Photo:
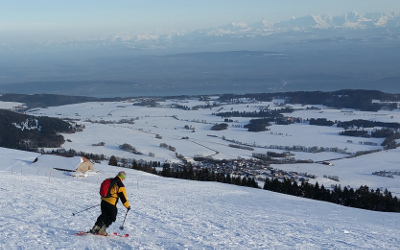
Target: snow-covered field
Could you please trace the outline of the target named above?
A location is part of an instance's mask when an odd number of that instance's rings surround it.
[[[119,228],[123,221],[126,210],[119,204],[119,215],[116,222],[109,228],[109,232],[127,233],[131,235],[127,238],[92,236],[74,236],[77,230],[87,230],[92,227],[99,213],[99,207],[76,213],[99,203],[98,189],[102,179],[113,176],[121,169],[103,164],[95,164],[95,171],[86,178],[74,178],[61,172],[52,170],[52,166],[64,166],[62,158],[55,156],[43,156],[35,163],[31,163],[38,155],[34,153],[4,149],[0,149],[2,163],[0,167],[0,207],[1,211],[0,224],[0,249],[7,249],[398,249],[400,243],[398,214],[377,212],[345,207],[329,203],[293,197],[267,191],[219,183],[200,182],[165,178],[128,169],[125,183],[132,210],[128,213],[123,232]]]
[[[117,222],[108,230],[130,234],[130,238],[116,238],[93,236],[77,237],[74,232],[91,228],[99,213],[99,206],[73,216],[74,212],[80,211],[99,203],[98,190],[101,181],[105,178],[114,176],[121,168],[108,166],[106,162],[95,165],[95,172],[91,172],[86,178],[75,178],[51,168],[65,166],[66,161],[56,156],[40,156],[38,162],[32,163],[39,154],[0,148],[1,163],[0,212],[0,249],[340,249],[398,249],[400,244],[398,214],[367,211],[328,203],[288,196],[267,191],[219,183],[199,182],[164,178],[128,169],[125,183],[132,208],[128,215],[123,231],[118,229],[123,221],[125,210],[121,204]],[[149,161],[178,162],[174,152],[160,147],[160,142],[176,147],[176,152],[191,160],[195,155],[210,156],[219,159],[250,158],[252,153],[283,152],[270,149],[272,145],[292,147],[297,146],[338,148],[350,154],[360,151],[382,149],[380,144],[384,139],[358,138],[337,135],[343,129],[334,127],[311,126],[304,122],[286,126],[272,125],[269,131],[252,133],[243,128],[251,118],[235,118],[226,131],[210,131],[213,124],[225,122],[222,118],[212,114],[221,111],[252,111],[275,103],[254,103],[232,104],[204,109],[184,110],[170,107],[175,104],[191,107],[206,104],[195,99],[187,100],[165,100],[157,108],[133,106],[131,102],[87,103],[31,110],[29,114],[75,119],[86,127],[82,132],[63,135],[68,140],[62,148]],[[329,152],[317,153],[293,152],[296,159],[329,160],[334,166],[318,164],[285,164],[272,166],[289,171],[307,172],[318,177],[314,180],[327,186],[331,184],[348,185],[356,189],[361,185],[367,185],[371,188],[386,188],[399,198],[400,194],[400,175],[390,179],[371,174],[377,171],[400,171],[400,155],[397,149],[350,158],[345,158],[348,154]],[[335,110],[324,107],[320,110],[305,110],[301,105],[293,105],[298,110],[289,115],[304,118],[324,118],[343,121],[358,119],[391,122],[400,122],[400,110],[371,112]],[[254,151],[245,150],[228,147],[230,143],[223,138],[254,146]],[[118,146],[124,143],[130,144],[143,154],[138,155],[122,151]],[[323,175],[336,175],[341,179],[337,182],[326,179]],[[118,123],[121,119],[132,120],[134,124]],[[379,146],[365,145],[364,141],[375,143]],[[91,146],[103,141],[105,146]],[[114,121],[113,123],[102,124],[98,121]],[[6,108],[13,108],[8,102]]]
[[[347,154],[328,151],[319,153],[308,153],[289,150],[297,160],[329,161],[335,165],[328,166],[317,163],[309,164],[296,164],[272,165],[272,167],[289,171],[304,172],[318,176],[313,182],[317,181],[327,187],[333,184],[358,188],[362,185],[367,185],[371,188],[386,188],[400,197],[400,175],[392,179],[371,175],[375,171],[400,171],[400,157],[398,150],[384,151],[351,159],[346,159],[349,155],[357,152],[381,149],[382,138],[361,138],[338,135],[343,129],[338,127],[310,126],[306,120],[312,118],[326,118],[332,121],[347,121],[358,119],[387,122],[400,122],[400,110],[389,111],[367,112],[352,110],[341,110],[324,107],[306,110],[307,106],[292,105],[297,111],[287,115],[294,117],[301,117],[305,122],[288,125],[272,125],[269,131],[259,132],[249,132],[243,126],[249,123],[250,118],[231,118],[235,121],[229,124],[228,130],[218,131],[210,130],[213,125],[224,122],[224,118],[213,114],[228,111],[257,111],[268,106],[272,108],[280,108],[281,103],[278,99],[271,102],[253,102],[242,100],[242,104],[230,104],[222,103],[217,107],[192,109],[197,106],[206,105],[207,102],[194,98],[182,100],[167,100],[159,101],[159,107],[146,107],[132,105],[138,101],[126,102],[116,102],[86,103],[31,110],[27,114],[76,119],[86,127],[83,131],[72,134],[64,134],[65,139],[69,139],[62,147],[67,150],[71,149],[90,153],[103,154],[109,157],[113,155],[121,158],[151,161],[168,162],[180,162],[175,153],[183,155],[190,160],[196,155],[207,156],[219,159],[251,158],[253,153],[260,153],[264,154],[268,151],[283,152],[283,150],[275,150],[270,148],[274,146],[294,147],[292,146],[335,148],[347,152]],[[228,146],[231,142],[226,140],[234,140],[239,143],[254,146],[254,151],[233,148]],[[143,155],[137,155],[121,150],[118,146],[125,143],[131,145]],[[176,148],[176,153],[159,146],[162,142]],[[327,179],[323,176],[339,176],[339,183]],[[178,105],[190,107],[191,111],[172,107]],[[132,120],[134,124],[123,123],[117,124],[123,119]],[[100,142],[104,142],[105,146],[91,146]],[[377,146],[365,145],[364,143],[376,143]],[[207,103],[214,103],[214,99]],[[113,124],[104,124],[111,121]]]

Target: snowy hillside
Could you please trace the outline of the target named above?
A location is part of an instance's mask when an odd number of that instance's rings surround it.
[[[281,109],[282,100],[274,100],[270,102],[255,102],[244,100],[240,103],[221,103],[217,106],[208,108],[197,108],[214,101],[201,101],[196,98],[183,100],[168,100],[159,101],[156,107],[132,105],[139,101],[87,103],[31,110],[30,114],[72,119],[85,126],[82,132],[71,134],[64,134],[66,141],[62,148],[66,150],[72,149],[89,153],[125,158],[128,162],[133,159],[138,160],[166,162],[180,162],[176,154],[182,155],[191,162],[195,156],[211,157],[215,159],[225,159],[252,158],[253,153],[264,154],[268,151],[280,153],[290,151],[294,159],[315,162],[307,164],[272,164],[273,168],[317,175],[316,179],[310,179],[311,184],[317,181],[327,187],[334,185],[349,186],[356,189],[363,185],[367,185],[371,188],[384,190],[386,188],[396,196],[400,196],[400,177],[388,178],[372,175],[372,173],[382,171],[400,172],[400,159],[398,150],[383,151],[354,158],[347,158],[359,152],[381,150],[384,138],[365,138],[338,135],[343,129],[336,126],[310,126],[307,119],[325,118],[332,121],[347,121],[358,119],[386,122],[400,122],[400,110],[389,111],[367,112],[352,110],[343,110],[320,107],[316,109],[306,109],[310,106],[290,105],[297,111],[285,115],[296,118],[301,118],[301,122],[288,125],[271,124],[268,131],[258,132],[249,132],[244,127],[253,118],[245,117],[234,117],[226,130],[217,131],[211,130],[212,125],[226,122],[223,118],[213,114],[226,111],[253,112],[265,107]],[[125,143],[131,145],[141,154],[135,154],[123,150],[118,146]],[[230,144],[245,145],[254,150],[249,150],[231,147]],[[324,148],[322,152],[317,153],[307,152],[308,148]],[[177,150],[172,151],[160,146],[162,143],[171,146]],[[323,177],[326,176],[338,176],[339,181],[333,181]],[[321,165],[320,161],[330,161],[334,166]],[[178,108],[186,105],[190,110]],[[102,142],[105,146],[92,146]],[[259,171],[256,175],[263,174]]]
[[[53,166],[65,165],[63,158],[52,156],[46,157],[45,161],[32,162],[38,154],[0,148],[2,163],[0,167],[0,207],[2,214],[0,221],[0,249],[7,249],[397,249],[400,244],[398,214],[375,212],[345,207],[332,204],[293,197],[261,190],[217,183],[188,181],[164,178],[128,169],[125,184],[132,209],[128,214],[123,231],[118,230],[124,219],[125,209],[119,204],[119,215],[109,231],[131,234],[128,238],[93,236],[74,236],[77,230],[88,230],[93,224],[99,214],[99,207],[71,215],[99,203],[98,190],[101,180],[115,175],[121,169],[103,164],[95,164],[95,171],[86,178],[74,178],[61,172],[52,170]]]
[[[97,236],[75,237],[75,231],[91,229],[99,213],[99,207],[77,213],[99,203],[98,189],[101,181],[116,174],[121,168],[108,166],[106,162],[95,164],[95,170],[82,177],[74,177],[69,173],[57,171],[52,168],[74,169],[76,161],[70,158],[26,152],[0,148],[1,166],[0,208],[3,213],[0,222],[0,249],[60,249],[272,249],[397,249],[400,244],[398,214],[368,211],[274,193],[268,191],[218,183],[169,179],[125,168],[128,177],[125,182],[132,209],[128,214],[123,231],[118,228],[124,220],[125,210],[121,204],[117,221],[108,230],[130,234],[129,238],[104,238]],[[383,139],[359,138],[337,135],[343,129],[335,127],[309,126],[307,119],[316,118],[345,121],[356,119],[386,122],[400,122],[400,111],[363,112],[355,110],[340,110],[323,107],[316,109],[305,109],[309,106],[291,105],[297,110],[289,116],[301,118],[302,122],[289,125],[272,125],[269,131],[250,133],[243,126],[249,123],[250,118],[234,118],[226,130],[214,131],[210,129],[214,124],[223,123],[224,119],[213,114],[222,111],[254,111],[264,107],[281,108],[283,101],[259,102],[244,99],[237,103],[221,103],[216,107],[202,108],[207,102],[194,98],[185,100],[162,100],[154,107],[132,105],[138,101],[118,102],[87,103],[31,110],[28,114],[72,119],[84,128],[82,132],[63,135],[67,141],[62,148],[129,159],[166,162],[179,162],[174,152],[159,146],[161,142],[172,146],[190,161],[195,155],[210,156],[216,159],[250,158],[252,153],[283,152],[275,146],[294,148],[292,146],[334,148],[341,149],[335,152],[329,150],[318,153],[291,151],[295,159],[305,160],[309,159],[317,163],[297,164],[273,164],[272,167],[286,171],[305,172],[316,175],[310,182],[318,182],[328,187],[333,184],[357,188],[361,185],[367,185],[371,188],[386,188],[398,197],[400,192],[399,175],[390,178],[373,175],[377,171],[399,171],[399,150],[384,151],[380,145]],[[133,154],[118,148],[123,143],[132,144],[141,155]],[[229,147],[232,142],[252,146],[253,151]],[[357,152],[371,150],[382,151],[353,158],[346,158]],[[338,175],[339,181],[328,179],[324,175]],[[0,103],[5,108],[10,109],[14,107],[11,103]],[[334,165],[322,165],[317,161],[328,161]],[[93,146],[103,141],[104,146]]]

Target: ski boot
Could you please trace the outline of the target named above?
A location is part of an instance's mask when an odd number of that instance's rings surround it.
[[[95,224],[94,226],[89,232],[93,234],[98,234],[101,228],[97,225]]]
[[[106,232],[106,229],[109,227],[105,225],[104,225],[99,229],[97,234],[103,235],[106,236],[109,234]]]

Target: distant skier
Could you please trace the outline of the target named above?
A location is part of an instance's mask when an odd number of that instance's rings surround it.
[[[126,176],[126,172],[122,171],[117,174],[115,178],[110,179],[109,194],[105,197],[101,197],[101,213],[92,229],[91,228],[90,233],[94,234],[98,234],[107,235],[106,229],[114,222],[116,221],[116,217],[118,212],[117,205],[119,199],[121,199],[122,204],[126,207],[128,211],[131,209],[129,202],[127,198],[126,191],[124,184],[122,183]]]

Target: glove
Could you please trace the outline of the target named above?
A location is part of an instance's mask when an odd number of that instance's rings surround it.
[[[130,205],[127,209],[129,211],[131,209]]]

